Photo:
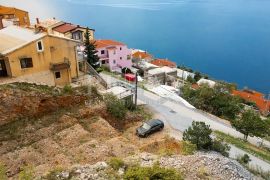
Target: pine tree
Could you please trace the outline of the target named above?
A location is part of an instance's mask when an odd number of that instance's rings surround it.
[[[97,68],[96,65],[97,67],[97,62],[99,62],[99,57],[95,54],[99,51],[96,50],[95,42],[94,41],[90,41],[89,35],[90,37],[89,28],[87,27],[85,35],[85,41],[84,43],[85,49],[84,51],[87,56],[87,62],[92,66],[95,68]]]

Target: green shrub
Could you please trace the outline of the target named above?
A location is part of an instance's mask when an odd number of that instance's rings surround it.
[[[183,155],[193,155],[196,151],[197,150],[196,145],[191,143],[192,142],[187,141],[183,141],[181,142],[182,144],[182,151]]]
[[[30,166],[25,166],[21,169],[23,170],[19,173],[19,180],[33,180],[34,178],[33,172],[33,168]]]
[[[65,85],[63,89],[63,93],[65,94],[69,94],[73,93],[73,90],[71,86],[69,85]]]
[[[123,101],[118,99],[116,96],[109,94],[105,96],[105,101],[108,114],[109,113],[113,116],[118,119],[124,119],[126,115],[127,111],[127,109],[124,102]]]
[[[193,121],[192,124],[193,125],[183,132],[183,139],[184,141],[188,141],[196,145],[197,149],[210,149],[212,144],[212,140],[210,136],[212,132],[209,125],[207,125],[203,122],[199,122]]]
[[[220,139],[216,139],[214,140],[213,140],[211,149],[214,151],[221,153],[223,156],[228,157],[229,155],[230,146],[222,140]]]
[[[102,65],[101,67],[103,71],[110,72],[110,68],[108,66]]]
[[[0,179],[3,180],[7,180],[8,179],[6,175],[6,169],[4,165],[0,163]]]
[[[124,175],[124,179],[127,180],[131,180],[129,179],[136,180],[156,180],[160,179],[165,180],[179,180],[183,179],[181,173],[177,172],[175,169],[167,168],[160,167],[159,165],[155,165],[152,167],[147,167],[133,166],[128,168]]]
[[[242,164],[247,165],[251,160],[249,156],[250,155],[244,154],[243,156],[238,158],[237,160]]]
[[[99,67],[95,70],[99,73],[103,71],[103,68]]]
[[[114,157],[110,159],[108,163],[114,170],[119,170],[120,168],[125,166],[124,161],[122,159],[115,157]]]

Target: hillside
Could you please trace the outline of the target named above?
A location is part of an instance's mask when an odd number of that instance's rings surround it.
[[[218,154],[205,154],[197,153],[193,155],[185,155],[185,148],[183,143],[168,136],[171,131],[168,126],[161,132],[155,134],[145,139],[139,138],[134,134],[135,130],[144,120],[148,119],[152,116],[149,109],[142,107],[135,111],[128,111],[125,119],[117,119],[107,112],[105,104],[99,94],[92,93],[88,93],[91,88],[83,87],[76,88],[66,87],[64,89],[54,88],[23,83],[0,86],[0,111],[2,115],[0,121],[0,164],[2,164],[7,176],[11,179],[16,179],[27,171],[29,173],[35,177],[41,177],[45,179],[54,172],[54,179],[65,179],[71,178],[70,174],[76,166],[82,169],[97,167],[96,163],[105,165],[112,157],[117,157],[122,159],[127,163],[135,161],[142,165],[153,165],[154,161],[159,161],[161,166],[171,167],[182,173],[185,179],[202,179],[202,173],[204,177],[215,179],[223,179],[227,177],[234,179],[251,178],[251,174],[242,167],[238,163],[225,158]],[[81,177],[82,172],[73,176],[82,179],[99,179],[94,176],[91,178],[87,176]],[[99,174],[101,179],[111,179],[101,170]],[[65,177],[61,177],[61,172],[64,172]],[[86,175],[92,173],[86,171]],[[109,166],[104,169],[110,170]],[[119,173],[117,172],[109,171],[112,173]]]

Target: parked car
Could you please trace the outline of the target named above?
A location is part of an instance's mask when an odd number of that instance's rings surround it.
[[[161,120],[157,119],[154,119],[150,120],[144,123],[139,127],[136,130],[136,135],[140,137],[146,137],[155,132],[160,131],[164,128],[164,124]]]

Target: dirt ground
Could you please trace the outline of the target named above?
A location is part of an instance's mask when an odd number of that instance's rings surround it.
[[[117,121],[105,113],[103,105],[102,106],[88,107],[74,108],[73,111],[68,110],[46,115],[35,121],[25,121],[25,123],[19,123],[11,124],[5,129],[10,129],[10,127],[16,127],[16,131],[7,133],[5,135],[1,133],[0,144],[0,162],[6,166],[8,176],[12,179],[16,179],[20,171],[26,166],[30,166],[36,176],[44,175],[49,172],[59,168],[64,169],[69,168],[73,165],[78,164],[93,164],[99,161],[105,161],[113,156],[124,157],[132,155],[141,151],[146,146],[166,139],[169,130],[165,125],[165,129],[146,138],[140,138],[135,135],[135,129],[142,124],[142,117],[139,118],[133,114],[128,115],[130,123],[120,123],[121,126],[117,125]],[[106,117],[106,120],[101,117]],[[97,116],[99,114],[102,116]]]

